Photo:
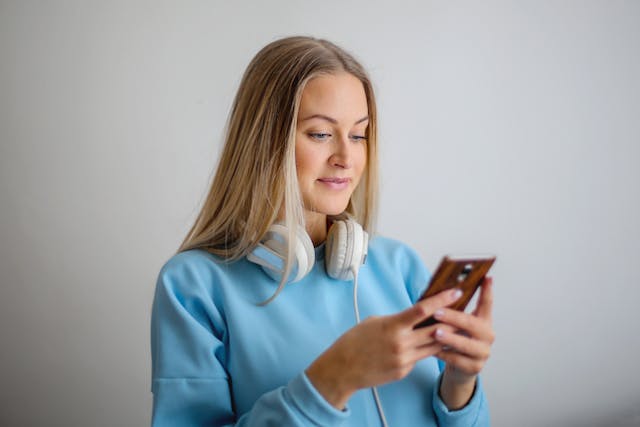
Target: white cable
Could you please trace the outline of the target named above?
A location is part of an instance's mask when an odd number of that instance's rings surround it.
[[[354,268],[351,269],[354,278],[353,297],[354,310],[356,318],[356,323],[359,324],[360,322],[360,318],[358,304],[357,300],[358,278],[358,269]]]
[[[353,297],[354,310],[356,318],[356,323],[359,324],[360,322],[360,317],[357,298],[358,278],[358,268],[352,268],[352,273],[354,278]],[[374,398],[380,418],[382,422],[383,427],[388,427],[386,419],[380,400],[378,392],[375,386],[371,388],[373,393]]]

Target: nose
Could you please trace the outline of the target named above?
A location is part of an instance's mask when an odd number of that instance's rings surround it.
[[[353,144],[349,140],[348,135],[342,135],[333,145],[334,147],[333,152],[329,160],[332,166],[337,167],[344,169],[350,169],[353,165],[353,155],[352,150],[354,149]]]

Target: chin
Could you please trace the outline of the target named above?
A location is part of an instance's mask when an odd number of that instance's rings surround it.
[[[348,198],[345,202],[335,203],[322,203],[316,204],[314,208],[311,209],[311,211],[321,214],[325,215],[332,216],[338,215],[344,212],[348,205]]]
[[[325,210],[324,208],[323,213],[327,215],[332,216],[338,215],[344,212],[348,205],[348,200],[347,203],[342,204],[338,205],[328,206]]]

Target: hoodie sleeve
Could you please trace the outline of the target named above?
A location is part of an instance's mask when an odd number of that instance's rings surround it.
[[[432,399],[434,411],[438,420],[438,425],[445,427],[490,427],[489,412],[488,407],[482,387],[482,383],[480,377],[478,376],[474,392],[469,402],[462,409],[450,411],[440,397],[439,392],[440,385],[445,366],[444,362],[438,359],[438,365],[441,371],[437,382],[438,386],[434,388]]]

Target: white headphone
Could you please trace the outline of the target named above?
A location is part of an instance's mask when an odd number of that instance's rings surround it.
[[[357,270],[365,262],[368,248],[368,233],[354,220],[345,216],[335,218],[328,232],[325,247],[325,268],[328,275],[334,279],[343,280],[353,279],[353,269]],[[261,266],[266,273],[275,280],[280,281],[284,272],[288,243],[288,230],[282,223],[275,223],[270,228],[262,240],[247,257],[248,260]],[[310,272],[315,263],[315,253],[312,241],[303,228],[299,227],[294,245],[294,263],[290,277],[292,282],[299,281]]]

